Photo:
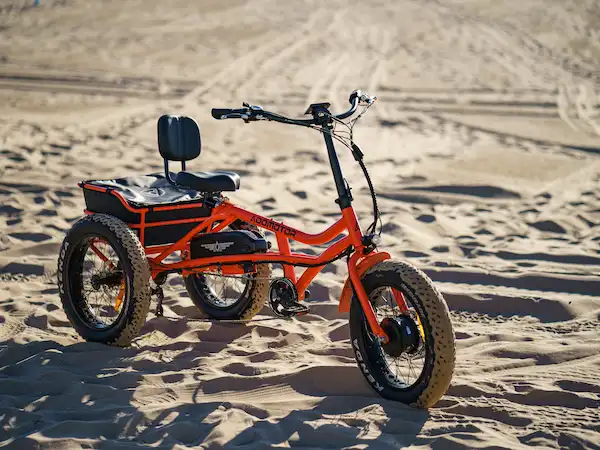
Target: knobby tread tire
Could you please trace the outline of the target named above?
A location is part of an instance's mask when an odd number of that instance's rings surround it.
[[[66,236],[61,247],[58,262],[58,286],[62,304],[66,314],[73,326],[83,338],[89,341],[100,342],[110,345],[122,347],[128,346],[133,339],[137,337],[145,322],[151,304],[150,281],[151,272],[145,252],[135,233],[121,220],[106,214],[91,214],[76,222]],[[77,243],[78,238],[82,239],[93,235],[107,239],[119,257],[124,270],[130,279],[128,291],[122,307],[124,309],[123,318],[118,320],[118,325],[103,332],[91,329],[85,325],[76,310],[76,300],[71,297],[71,289],[67,286],[70,267],[67,266],[70,254]]]
[[[269,281],[265,278],[269,278],[271,274],[271,268],[269,264],[258,264],[256,272],[257,278],[250,294],[251,299],[249,304],[240,317],[241,319],[248,320],[257,315],[263,308],[267,299],[269,287]]]
[[[410,300],[419,311],[421,320],[431,342],[427,342],[433,357],[425,363],[432,366],[423,370],[426,374],[422,381],[409,389],[400,393],[384,383],[381,378],[374,381],[368,380],[373,378],[373,367],[368,367],[366,372],[360,361],[363,374],[373,389],[385,398],[403,402],[422,408],[428,408],[434,405],[447,391],[450,385],[455,365],[455,341],[453,328],[448,307],[443,297],[425,273],[409,264],[403,262],[387,260],[376,264],[365,273],[361,279],[368,295],[374,285],[398,285],[403,294],[410,296]],[[358,299],[354,296],[352,302],[350,314],[350,327],[355,354],[359,351],[357,343],[364,323],[364,315]]]

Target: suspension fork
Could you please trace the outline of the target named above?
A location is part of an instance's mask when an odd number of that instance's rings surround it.
[[[350,280],[352,284],[353,290],[359,301],[366,318],[369,326],[374,335],[377,336],[382,343],[387,343],[389,338],[378,322],[375,313],[360,279],[360,276],[357,269],[357,263],[361,255],[362,251],[356,251],[351,256],[348,263],[348,268]]]

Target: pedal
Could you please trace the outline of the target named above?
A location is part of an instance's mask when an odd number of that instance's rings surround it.
[[[270,306],[274,313],[276,315],[283,318],[290,318],[296,316],[307,314],[310,310],[310,308],[303,304],[299,303],[297,290],[293,282],[287,278],[281,278],[274,280],[271,284],[269,294],[269,300]]]
[[[293,317],[307,314],[310,310],[310,308],[296,301],[287,299],[285,300],[279,300],[271,301],[271,307],[276,315],[285,318],[289,318]]]

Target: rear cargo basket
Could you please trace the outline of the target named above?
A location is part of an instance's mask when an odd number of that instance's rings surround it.
[[[98,213],[104,213],[118,218],[129,225],[140,225],[142,216],[141,210],[148,209],[145,216],[145,224],[207,217],[211,216],[212,208],[203,203],[203,198],[193,198],[189,192],[181,192],[166,183],[163,176],[155,175],[150,176],[104,181],[90,181],[82,184],[87,211]],[[145,233],[144,246],[160,245],[174,243],[198,225],[198,222],[177,224],[163,224],[153,227],[145,227]],[[158,208],[186,205],[191,207],[163,210],[154,210]],[[117,194],[121,196],[133,210],[129,210],[119,198]],[[153,195],[153,200],[148,193],[151,189],[158,193]],[[93,190],[94,187],[105,189],[105,191]],[[134,229],[139,237],[139,227]],[[176,201],[181,198],[187,201]],[[171,200],[165,203],[160,200]],[[135,197],[136,203],[130,199]]]

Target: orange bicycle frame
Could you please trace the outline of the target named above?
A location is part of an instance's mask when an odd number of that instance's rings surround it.
[[[321,233],[314,234],[306,233],[272,219],[253,213],[234,205],[226,200],[216,206],[209,217],[166,221],[149,223],[145,221],[145,214],[151,209],[147,208],[134,208],[116,191],[111,191],[128,210],[141,214],[140,224],[129,224],[131,228],[136,230],[147,255],[153,278],[164,272],[180,272],[184,275],[213,270],[220,268],[224,274],[244,274],[243,265],[247,263],[278,263],[283,265],[284,275],[295,284],[300,301],[304,299],[307,287],[328,262],[343,253],[351,246],[354,250],[348,261],[349,279],[346,283],[345,294],[341,297],[343,302],[348,303],[351,291],[356,294],[362,306],[371,329],[383,342],[387,342],[387,337],[377,320],[360,280],[369,259],[380,260],[389,258],[388,253],[375,253],[365,254],[362,232],[352,206],[343,209],[341,218]],[[237,220],[252,224],[275,234],[278,250],[261,253],[217,256],[191,259],[188,255],[190,241],[197,234],[219,232]],[[166,245],[144,246],[145,229],[149,228],[197,221],[197,225],[175,243]],[[343,235],[320,254],[316,256],[292,252],[290,246],[290,240],[310,245],[322,245],[334,240]],[[197,206],[199,204],[155,206],[153,211],[165,211]],[[178,251],[184,256],[181,261],[165,262],[166,257]],[[106,189],[88,184],[81,184],[87,189],[106,191]],[[298,278],[294,266],[308,266]]]
[[[306,233],[266,217],[245,210],[232,204],[225,199],[220,198],[212,210],[210,216],[157,222],[146,222],[146,214],[150,211],[165,211],[204,206],[199,202],[171,205],[134,208],[116,191],[110,190],[110,194],[116,196],[127,210],[141,215],[140,223],[128,225],[133,229],[137,229],[139,238],[148,258],[153,279],[162,273],[177,272],[187,275],[218,269],[223,274],[244,274],[247,264],[270,263],[283,264],[285,277],[295,283],[300,301],[304,299],[306,288],[325,265],[350,250],[351,254],[348,259],[349,278],[345,284],[340,303],[340,311],[347,311],[352,292],[358,299],[372,332],[383,342],[388,342],[388,337],[378,322],[370,302],[360,280],[361,276],[370,266],[390,256],[386,253],[374,253],[373,247],[365,245],[365,240],[352,205],[352,198],[349,187],[343,177],[333,142],[332,133],[333,127],[327,109],[328,104],[313,104],[310,111],[321,126],[338,195],[337,202],[341,210],[342,217],[323,232],[315,234]],[[275,233],[278,251],[196,258],[190,258],[190,242],[195,235],[206,233],[217,233],[238,220]],[[145,245],[145,236],[147,228],[189,223],[198,223],[174,244],[150,246]],[[290,241],[297,241],[304,244],[317,245],[331,243],[319,256],[291,252]],[[166,257],[180,251],[181,261],[165,262]],[[80,187],[105,192],[110,189],[82,183]],[[297,279],[294,265],[307,267]],[[358,104],[354,98],[353,110]]]

